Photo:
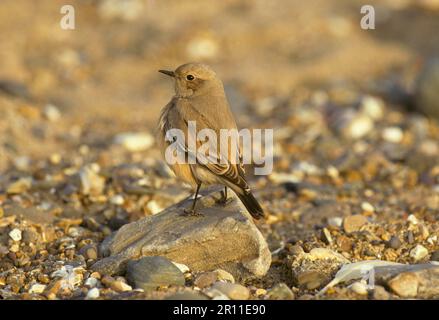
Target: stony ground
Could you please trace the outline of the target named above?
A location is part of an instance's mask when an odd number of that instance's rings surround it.
[[[429,262],[439,261],[439,124],[433,113],[420,112],[415,82],[423,64],[439,46],[438,35],[430,31],[439,28],[437,1],[370,1],[380,8],[375,32],[358,28],[360,1],[285,1],[281,7],[264,1],[223,1],[208,5],[203,2],[131,1],[124,7],[116,1],[77,1],[78,30],[66,32],[58,28],[60,2],[46,0],[34,7],[26,1],[5,0],[0,9],[0,281],[0,299],[98,299],[192,298],[291,299],[371,299],[438,298],[438,273],[428,271]],[[268,243],[274,260],[266,277],[238,282],[225,272],[195,273],[183,268],[184,284],[162,287],[152,291],[137,289],[124,277],[100,275],[89,268],[99,259],[99,243],[124,224],[157,213],[189,195],[191,191],[174,178],[160,158],[152,137],[159,110],[172,95],[171,83],[155,71],[160,68],[171,68],[193,59],[210,63],[221,75],[240,127],[275,128],[275,161],[272,175],[250,178],[255,194],[267,213],[267,219],[256,222]],[[317,293],[334,278],[342,264],[378,260],[423,266],[420,271],[406,272],[393,277],[380,276],[378,285],[371,289],[359,276]],[[427,84],[439,89],[439,76]],[[195,14],[201,5],[203,15]]]

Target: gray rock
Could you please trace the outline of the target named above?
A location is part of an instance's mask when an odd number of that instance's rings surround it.
[[[388,247],[395,249],[397,249],[401,246],[401,242],[399,238],[396,236],[392,236],[388,242],[388,244],[387,242]]]
[[[210,286],[218,280],[218,278],[217,273],[213,272],[205,272],[200,274],[199,274],[194,281],[194,285],[200,288],[205,288]]]
[[[415,105],[418,111],[420,111],[430,117],[433,118],[439,119],[439,57],[428,62],[425,67],[421,72],[417,80],[415,91]]]
[[[148,291],[153,290],[160,286],[167,286],[172,285],[183,286],[185,283],[185,278],[183,273],[170,261],[164,257],[156,256],[144,257],[136,261],[129,261],[127,269],[127,279],[134,287],[144,289],[142,290]]]
[[[358,231],[362,228],[361,227],[367,223],[367,219],[365,216],[359,215],[353,215],[345,218],[343,222],[343,227],[345,231],[345,232],[350,233]]]
[[[123,273],[128,260],[142,256],[165,256],[173,261],[187,265],[193,272],[204,271],[210,271],[220,268],[230,272],[235,278],[242,279],[252,276],[260,277],[266,274],[271,264],[271,255],[265,240],[240,202],[235,196],[230,197],[231,201],[225,206],[216,203],[221,197],[220,188],[213,191],[204,190],[202,198],[198,199],[197,205],[198,211],[203,216],[186,216],[182,215],[184,209],[191,205],[192,199],[188,198],[156,215],[147,217],[124,226],[102,243],[100,252],[107,257],[93,265],[93,269],[103,274]]]
[[[284,283],[279,283],[270,290],[268,294],[268,298],[271,300],[292,300],[295,298],[294,294],[290,288]]]
[[[249,289],[239,284],[235,284],[226,282],[216,282],[213,286],[212,288],[217,290],[224,294],[228,297],[233,300],[246,300],[249,298],[250,294]]]
[[[373,290],[372,295],[372,299],[377,300],[389,300],[390,296],[390,295],[383,286],[377,285],[376,285]]]
[[[439,250],[437,250],[433,252],[430,259],[432,261],[439,261]]]
[[[98,254],[96,246],[92,244],[87,244],[89,245],[86,245],[79,250],[79,254],[81,255],[87,260],[91,259],[92,260],[96,260],[98,256]]]
[[[413,265],[399,265],[384,267],[379,267],[375,268],[375,281],[380,284],[388,286],[393,292],[402,297],[433,298],[437,297],[439,294],[439,266],[434,264],[415,264]]]
[[[398,275],[394,278],[389,281],[388,284],[392,291],[401,297],[405,297],[406,298],[411,297],[415,297],[418,292],[419,283],[418,278],[414,273],[407,272]]]
[[[183,292],[178,292],[170,295],[165,298],[165,300],[208,300],[210,299],[206,296],[195,291],[181,291]]]

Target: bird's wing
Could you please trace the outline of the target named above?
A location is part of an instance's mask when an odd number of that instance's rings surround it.
[[[216,133],[217,139],[216,143],[209,140],[202,141],[198,140],[196,136],[190,136],[190,132],[187,133],[185,144],[178,147],[183,148],[189,155],[197,160],[197,164],[201,165],[220,178],[229,184],[238,187],[243,190],[248,190],[249,187],[245,179],[244,171],[242,163],[242,155],[238,139],[235,149],[229,148],[231,141],[220,141],[220,134],[219,130],[224,128],[219,128],[200,112],[188,103],[185,108],[192,108],[191,112],[180,112],[181,119],[185,122],[185,128],[187,132],[188,122],[196,120],[196,133],[203,129],[211,129]],[[210,153],[204,153],[199,151],[202,146],[207,146]],[[196,141],[196,150],[188,143],[189,139],[194,139],[191,141]],[[235,161],[230,161],[233,152],[237,160]],[[221,148],[221,143],[226,146]],[[190,113],[192,116],[188,116]]]

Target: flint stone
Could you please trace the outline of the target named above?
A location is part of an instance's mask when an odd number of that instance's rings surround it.
[[[418,111],[420,111],[429,117],[439,119],[439,57],[435,57],[426,63],[425,67],[421,72],[417,80],[415,91],[415,105]]]
[[[102,254],[105,258],[94,264],[92,268],[102,274],[120,274],[124,272],[128,261],[144,256],[163,256],[175,262],[185,264],[194,272],[205,271],[211,271],[220,268],[230,272],[236,279],[244,279],[254,276],[261,277],[265,275],[271,265],[271,254],[264,238],[255,225],[252,219],[235,195],[229,197],[231,201],[225,206],[216,203],[222,196],[219,188],[211,190],[204,190],[203,196],[197,200],[197,210],[203,216],[186,216],[182,215],[184,208],[189,208],[193,200],[189,198],[159,213],[125,225],[103,242],[100,249]]]
[[[170,261],[163,257],[156,256],[152,257],[144,257],[137,261],[129,261],[127,269],[127,279],[134,287],[142,289],[146,291],[155,289],[160,286],[176,285],[180,286],[184,286],[185,280],[183,273]]]
[[[439,265],[433,264],[417,264],[413,265],[400,265],[381,267],[375,267],[375,281],[379,284],[386,285],[392,289],[392,291],[402,297],[433,298],[439,298]]]

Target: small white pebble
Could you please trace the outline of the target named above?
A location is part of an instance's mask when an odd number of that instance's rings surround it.
[[[16,241],[20,241],[22,238],[22,234],[21,230],[20,230],[16,228],[14,229],[9,232],[9,236],[10,236],[12,240]]]
[[[332,217],[328,218],[328,225],[335,227],[341,227],[343,222],[343,219],[340,217]]]
[[[327,173],[330,177],[334,178],[338,178],[339,177],[339,173],[338,169],[333,166],[329,166],[327,169]]]
[[[172,262],[182,273],[186,273],[190,271],[189,267],[183,264],[182,264],[172,261]]]
[[[417,246],[410,251],[410,257],[411,257],[416,261],[422,260],[424,258],[428,255],[428,250],[423,246],[418,244]]]
[[[432,245],[434,245],[437,241],[437,236],[435,235],[430,237],[427,239],[427,242]]]
[[[159,206],[157,202],[154,200],[152,200],[148,202],[146,207],[153,215],[158,213],[162,211],[163,209],[163,208]]]
[[[384,102],[380,99],[376,97],[370,96],[366,96],[362,99],[361,103],[361,107],[362,111],[370,117],[375,120],[380,119],[383,117],[384,113]]]
[[[415,215],[411,214],[410,214],[407,219],[411,224],[416,225],[420,222],[419,221],[416,217]]]
[[[404,134],[402,130],[398,127],[387,127],[389,128],[385,128],[382,132],[382,138],[387,141],[393,143],[399,143],[402,141]]]
[[[352,291],[360,295],[367,295],[368,293],[367,289],[367,285],[361,282],[356,282],[352,284],[350,288]]]
[[[113,195],[115,196],[111,197],[110,201],[112,204],[119,205],[123,205],[125,201],[124,197],[121,195]]]
[[[100,292],[98,288],[93,288],[91,289],[87,292],[86,299],[95,299],[99,298],[100,294]]]
[[[29,290],[30,295],[31,294],[33,293],[35,294],[39,294],[43,293],[46,287],[46,285],[41,284],[37,283],[35,284],[33,284]]]
[[[97,279],[93,277],[88,277],[90,278],[87,278],[84,284],[87,286],[89,286],[91,288],[96,287],[98,283],[98,280]]]
[[[46,118],[47,119],[52,122],[54,122],[60,119],[61,117],[61,113],[57,107],[51,104],[47,104],[44,109],[43,113]]]
[[[125,292],[126,291],[132,291],[133,289],[132,287],[124,282],[121,281],[120,284],[121,291]]]
[[[374,206],[368,202],[363,202],[361,205],[362,210],[363,210],[367,212],[374,212],[375,210]]]

